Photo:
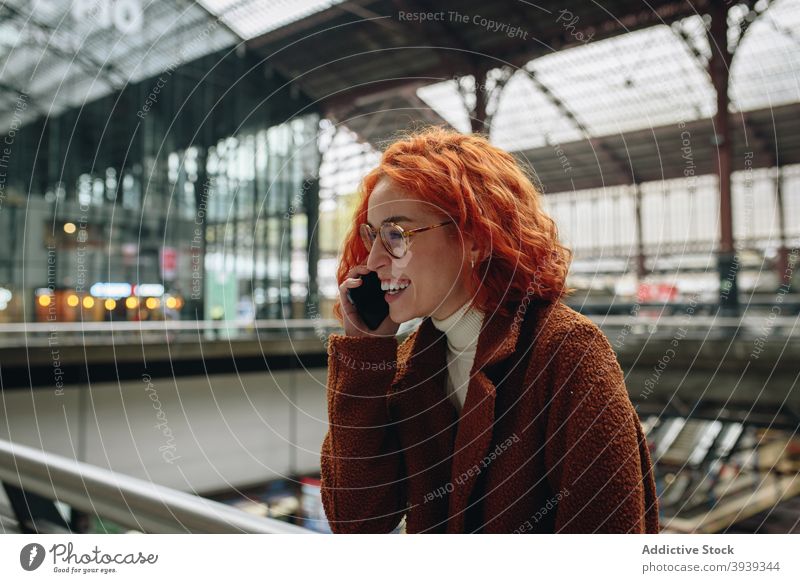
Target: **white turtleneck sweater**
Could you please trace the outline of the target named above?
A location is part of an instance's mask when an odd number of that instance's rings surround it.
[[[477,347],[477,342],[484,318],[484,314],[475,307],[468,309],[470,301],[468,299],[463,305],[447,318],[440,320],[430,317],[434,327],[446,334],[448,346],[447,355],[448,374],[447,379],[447,393],[457,410],[461,412],[465,399],[470,379],[470,372],[473,365]]]

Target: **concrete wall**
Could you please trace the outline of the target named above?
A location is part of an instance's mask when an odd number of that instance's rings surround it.
[[[326,369],[288,371],[155,379],[96,384],[89,387],[65,388],[62,396],[49,389],[9,391],[1,393],[0,438],[21,443],[186,491],[202,493],[244,486],[295,473],[310,473],[319,471],[319,449],[327,427],[325,392]]]

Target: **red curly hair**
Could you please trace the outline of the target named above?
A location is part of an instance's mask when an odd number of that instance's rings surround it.
[[[340,286],[353,266],[365,263],[368,255],[359,235],[358,225],[367,222],[368,201],[373,190],[380,178],[387,177],[403,190],[441,210],[445,219],[450,217],[462,232],[491,245],[472,274],[477,292],[472,305],[485,312],[510,315],[507,302],[519,302],[527,295],[556,300],[575,291],[566,287],[566,277],[572,257],[572,251],[559,243],[556,223],[542,210],[539,191],[512,155],[490,144],[486,137],[478,134],[467,135],[439,127],[430,127],[408,133],[392,143],[384,152],[378,166],[363,178],[352,225],[344,239],[342,257],[337,270],[337,281]],[[338,321],[344,320],[338,299],[333,310]]]

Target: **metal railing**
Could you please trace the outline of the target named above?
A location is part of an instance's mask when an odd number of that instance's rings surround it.
[[[248,321],[212,321],[204,320],[120,322],[40,323],[18,323],[0,324],[0,347],[33,346],[47,346],[53,336],[62,345],[72,343],[77,345],[106,344],[113,341],[115,345],[206,341],[210,340],[241,341],[301,340],[315,337],[323,342],[331,332],[343,333],[341,325],[336,319],[276,319]],[[688,337],[704,338],[727,337],[751,337],[796,338],[800,333],[800,317],[795,315],[777,315],[771,312],[733,317],[698,314],[690,315],[666,315],[655,313],[652,308],[635,315],[591,315],[587,316],[608,332],[624,329],[630,334],[651,337],[669,337],[681,328],[686,328]],[[412,329],[417,320],[401,325],[401,332]]]
[[[106,344],[111,340],[116,344],[136,343],[195,342],[199,340],[280,340],[310,338],[315,337],[325,339],[332,331],[341,330],[341,326],[336,319],[276,319],[245,321],[184,320],[97,322],[52,323],[42,322],[0,324],[0,347],[29,346],[46,346],[53,336],[62,345],[68,342],[87,344],[94,342]]]
[[[310,530],[275,519],[255,516],[227,505],[106,469],[0,439],[0,482],[7,485],[52,501],[60,501],[78,510],[107,519],[121,526],[149,533],[252,533],[271,534],[312,533]]]
[[[698,315],[681,315],[659,316],[652,315],[606,316],[590,316],[590,318],[608,334],[621,332],[647,339],[670,339],[680,332],[681,338],[707,339],[711,340],[725,338],[753,339],[758,338],[787,340],[800,338],[800,316],[777,316],[768,314],[733,317]]]

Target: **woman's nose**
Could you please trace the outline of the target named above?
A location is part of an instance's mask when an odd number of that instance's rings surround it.
[[[367,259],[366,266],[372,271],[377,271],[391,262],[391,258],[380,240],[376,239],[373,243]]]

